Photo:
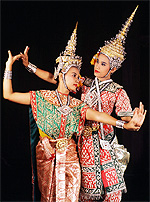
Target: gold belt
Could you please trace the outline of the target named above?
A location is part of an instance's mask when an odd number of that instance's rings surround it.
[[[88,137],[92,135],[92,131],[97,131],[99,129],[99,125],[95,126],[96,127],[91,127],[87,125],[86,127],[85,125],[82,133],[85,137]]]
[[[97,131],[99,129],[99,125],[98,125],[94,127],[92,127],[92,131]]]
[[[42,130],[39,129],[40,136],[43,138],[45,137],[49,138],[50,142],[52,146],[53,148],[54,146],[57,150],[62,151],[64,151],[67,147],[69,142],[71,139],[72,138],[68,139],[64,138],[53,140],[55,139],[53,139],[42,131]]]
[[[62,151],[66,149],[68,145],[69,140],[67,139],[57,139],[56,148],[57,150]]]

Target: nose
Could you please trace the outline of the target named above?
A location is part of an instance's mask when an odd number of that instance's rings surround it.
[[[76,78],[76,82],[79,83],[79,78]]]
[[[96,69],[97,68],[98,64],[96,60],[95,65]]]
[[[75,79],[75,82],[79,83],[79,78],[77,76]]]
[[[95,62],[94,71],[97,70],[98,70],[97,64]]]

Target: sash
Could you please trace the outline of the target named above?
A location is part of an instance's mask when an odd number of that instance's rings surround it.
[[[81,183],[80,199],[81,201],[88,200],[100,200],[105,191],[107,193],[111,193],[115,192],[119,190],[123,190],[126,191],[126,187],[122,172],[113,147],[111,145],[109,150],[103,149],[101,148],[99,138],[98,131],[92,131],[92,132],[91,136],[86,137],[82,136],[79,140],[79,154],[82,172]]]
[[[39,133],[38,128],[35,121],[33,116],[31,107],[29,107],[29,116],[30,132],[30,139],[31,153],[31,157],[32,173],[32,197],[33,201],[40,201],[41,196],[38,186],[37,173],[36,156],[36,146],[39,140]]]
[[[46,137],[40,137],[40,140],[36,148],[37,169],[38,176],[39,188],[41,192],[41,201],[44,202],[65,202],[67,201],[78,202],[80,186],[80,176],[81,178],[79,161],[78,159],[76,149],[76,145],[73,139],[68,140],[66,139],[60,139],[54,140],[49,138],[45,136]],[[68,142],[67,144],[65,143]]]

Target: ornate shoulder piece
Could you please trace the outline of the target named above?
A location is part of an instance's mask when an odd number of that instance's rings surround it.
[[[86,77],[85,76],[85,80],[83,84],[84,85],[88,87],[91,87],[93,80],[93,79]]]
[[[111,84],[110,82],[110,86],[109,84],[105,89],[105,90],[110,92],[115,93],[117,89],[120,89],[124,87],[114,82],[112,82]]]

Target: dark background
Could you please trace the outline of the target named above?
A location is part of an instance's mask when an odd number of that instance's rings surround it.
[[[26,45],[30,46],[29,55],[29,61],[39,67],[52,72],[55,63],[55,59],[58,57],[60,52],[64,50],[71,35],[77,21],[79,22],[78,26],[77,43],[77,54],[83,57],[82,76],[93,76],[93,68],[90,64],[90,60],[100,47],[104,45],[104,40],[109,40],[116,35],[138,4],[139,6],[128,34],[125,47],[127,54],[121,69],[114,73],[112,79],[124,87],[130,98],[133,109],[142,101],[148,111],[145,122],[139,132],[133,132],[117,130],[119,142],[125,146],[131,154],[130,162],[125,173],[125,179],[128,191],[123,197],[123,201],[149,201],[149,1],[71,1],[26,1],[22,2],[16,1],[1,2],[1,91],[2,89],[2,81],[5,64],[8,56],[6,51],[11,50],[13,55],[23,52]],[[32,199],[30,147],[29,128],[28,107],[7,101],[2,98],[1,111],[1,193],[1,201],[31,201]],[[21,61],[17,61],[14,66],[13,71],[13,85],[14,91],[27,92],[25,91],[40,89],[53,89],[55,86],[44,81],[29,73],[23,66]]]

